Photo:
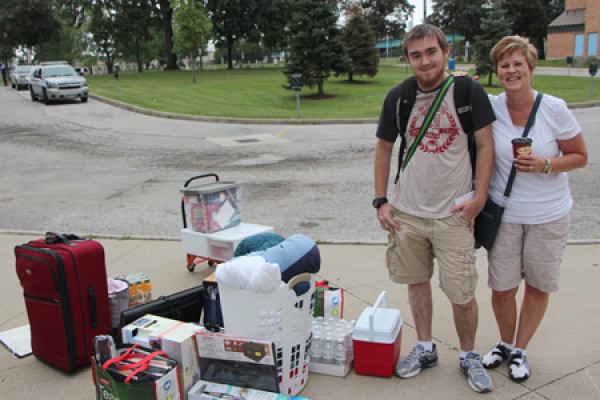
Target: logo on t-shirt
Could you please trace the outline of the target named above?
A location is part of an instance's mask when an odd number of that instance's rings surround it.
[[[443,104],[439,109],[429,127],[427,132],[419,145],[419,149],[426,153],[444,153],[452,144],[459,133],[459,126],[456,120]],[[414,114],[409,124],[408,132],[413,139],[417,137],[424,119],[429,110],[429,106],[419,108]]]

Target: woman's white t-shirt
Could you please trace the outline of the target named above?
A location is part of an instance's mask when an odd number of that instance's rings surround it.
[[[572,207],[572,200],[566,172],[545,174],[541,173],[517,173],[506,206],[502,222],[525,224],[539,224],[554,221],[566,215]],[[563,100],[550,95],[544,94],[536,116],[535,122],[528,135],[532,140],[532,154],[547,158],[551,158],[561,156],[557,141],[571,139],[581,133],[581,128]],[[488,96],[497,118],[492,126],[495,151],[495,163],[489,193],[491,198],[499,204],[503,203],[503,196],[513,162],[511,139],[522,136],[524,127],[513,126],[506,102],[506,95],[503,93],[497,96]]]

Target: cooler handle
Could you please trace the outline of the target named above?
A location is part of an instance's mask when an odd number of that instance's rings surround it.
[[[377,310],[381,308],[387,308],[387,295],[386,291],[382,291],[379,296],[369,314],[369,339],[372,343],[374,340],[374,315]],[[380,306],[383,305],[383,307]]]

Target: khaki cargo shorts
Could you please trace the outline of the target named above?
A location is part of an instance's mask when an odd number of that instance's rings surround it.
[[[415,284],[427,282],[431,279],[434,271],[434,259],[437,261],[440,287],[453,304],[465,304],[471,301],[474,297],[478,276],[475,266],[475,253],[473,236],[469,229],[469,222],[458,213],[443,219],[429,219],[413,216],[394,210],[392,216],[401,228],[395,235],[388,235],[387,264],[390,279],[395,283],[406,284]]]
[[[559,291],[560,270],[564,249],[567,243],[570,224],[570,214],[549,223],[528,225],[509,223],[502,223],[492,249],[488,254],[488,286],[497,291],[505,291],[518,287],[523,279],[530,285],[543,292],[550,293]]]

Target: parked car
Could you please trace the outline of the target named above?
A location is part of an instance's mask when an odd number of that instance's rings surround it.
[[[74,68],[67,64],[59,63],[55,64],[43,63],[32,68],[29,77],[29,88],[32,100],[35,101],[41,99],[47,104],[52,101],[57,100],[81,99],[82,102],[87,102],[88,98],[88,84],[85,78],[77,74]]]
[[[17,65],[12,68],[10,75],[12,88],[19,90],[22,88],[27,89],[29,84],[28,77],[33,65],[27,65],[23,64],[21,65]]]
[[[91,73],[90,72],[89,68],[85,67],[74,67],[75,71],[81,76],[87,75]]]

